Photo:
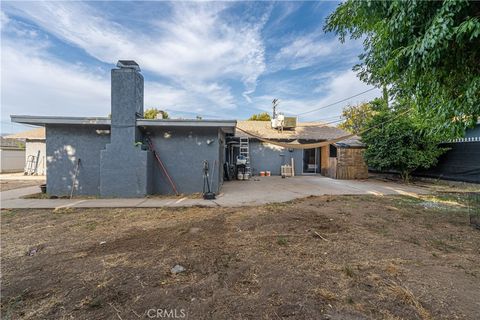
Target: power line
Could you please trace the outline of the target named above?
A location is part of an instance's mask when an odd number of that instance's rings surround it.
[[[375,88],[375,87],[362,92],[361,92],[357,94],[343,99],[335,102],[328,105],[324,106],[314,109],[304,112],[297,114],[297,116],[303,115],[306,114],[313,112],[330,107],[339,103],[344,102],[352,98],[362,95],[366,93],[374,90],[378,88]]]
[[[308,119],[311,121],[329,121],[338,120],[342,118],[341,114],[336,116],[328,117],[322,118],[324,117],[320,118],[318,118]]]

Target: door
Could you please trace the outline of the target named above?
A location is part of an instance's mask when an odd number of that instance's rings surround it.
[[[314,174],[319,172],[319,155],[318,148],[314,148],[312,149],[304,149],[303,152],[303,173],[306,174]]]

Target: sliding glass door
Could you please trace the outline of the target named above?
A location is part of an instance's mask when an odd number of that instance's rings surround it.
[[[320,162],[319,156],[320,158],[320,153],[318,148],[315,148],[311,149],[304,149],[303,152],[303,173],[306,174],[313,174],[318,173],[320,172],[319,168]]]

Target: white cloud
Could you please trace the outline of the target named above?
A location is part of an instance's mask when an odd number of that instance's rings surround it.
[[[335,38],[327,37],[323,31],[320,29],[307,34],[290,36],[284,40],[285,44],[278,52],[273,59],[272,67],[273,71],[284,69],[289,69],[294,70],[322,64],[331,67],[332,64],[340,66],[346,63],[353,65],[357,60],[357,56],[361,47],[361,41],[357,40],[348,40],[342,44]]]
[[[74,66],[49,59],[45,59],[42,53],[42,47],[36,47],[32,44],[24,45],[5,43],[2,46],[2,68],[1,72],[2,84],[2,120],[8,119],[10,114],[62,115],[93,116],[105,116],[109,113],[110,97],[109,91],[110,84],[107,78],[90,72],[78,66]]]
[[[0,10],[0,27],[3,28],[8,24],[10,19],[8,17],[4,12]]]
[[[322,57],[329,56],[338,47],[338,43],[335,39],[331,40],[318,39],[312,33],[311,35],[303,36],[296,39],[290,44],[282,48],[276,56],[275,60],[280,63],[283,63],[285,67],[292,69],[297,69],[309,66],[313,64],[318,63],[318,59]]]
[[[199,88],[180,88],[155,82],[145,82],[145,108],[155,107],[172,111],[176,111],[182,115],[185,111],[189,114],[196,114],[201,115],[205,113],[212,113],[215,105],[222,105],[225,109],[229,107],[235,107],[234,96],[230,93],[228,88],[224,88],[217,84],[213,83],[207,86]],[[230,110],[220,110],[219,115],[228,113]],[[196,94],[193,92],[201,92],[205,94]]]
[[[260,31],[269,15],[265,15],[258,23],[246,23],[232,24],[225,21],[221,15],[227,4],[219,3],[172,3],[172,13],[168,16],[151,22],[153,32],[137,32],[104,18],[101,13],[86,4],[75,2],[43,2],[32,4],[21,3],[14,5],[17,12],[33,20],[44,29],[62,39],[83,49],[92,56],[104,62],[111,63],[121,58],[135,59],[143,69],[167,77],[186,89],[197,90],[192,93],[200,94],[206,89],[208,93],[225,90],[225,95],[229,95],[227,86],[217,84],[220,79],[241,79],[245,87],[245,96],[254,92],[258,77],[265,71],[264,49]],[[220,108],[225,105],[216,104]],[[224,106],[231,107],[230,103]]]
[[[295,114],[322,106],[368,89],[350,70],[325,72],[318,75],[284,79],[272,76],[272,85],[266,88],[269,95],[255,96],[259,77],[266,73],[265,50],[262,34],[263,28],[270,16],[270,10],[264,10],[264,15],[257,21],[248,21],[242,16],[228,16],[230,3],[173,3],[166,17],[141,22],[151,26],[150,30],[135,31],[131,26],[121,25],[103,16],[101,12],[84,3],[75,2],[9,3],[6,12],[31,20],[44,30],[67,42],[84,50],[91,56],[103,62],[112,63],[119,59],[135,59],[148,76],[145,85],[145,106],[196,114],[212,114],[226,118],[234,118],[236,113],[245,113],[258,108],[270,112],[271,101],[274,97],[281,99],[280,110],[286,113]],[[54,58],[49,52],[48,38],[41,38],[33,28],[26,28],[13,16],[9,17],[1,12],[2,28],[11,28],[7,38],[3,32],[2,59],[2,122],[11,114],[26,113],[48,115],[107,115],[110,111],[110,81],[108,71],[90,69]],[[339,61],[352,56],[354,45],[341,45],[335,40],[325,39],[321,32],[283,39],[285,45],[273,57],[271,69],[295,69],[316,65],[321,61]],[[300,120],[332,117],[339,114],[345,103],[307,115]],[[232,88],[231,82],[243,84],[243,95],[252,105],[235,99],[240,94]],[[353,103],[371,99],[378,91],[372,91],[348,102]],[[163,82],[147,81],[158,77]],[[319,83],[310,90],[313,83]]]
[[[296,98],[294,92],[289,93],[284,91],[273,92],[271,96],[262,96],[254,99],[254,103],[267,112],[271,112],[271,100],[274,98],[280,98],[280,104],[279,111],[289,115],[295,115],[331,104],[370,89],[373,87],[366,84],[359,80],[355,73],[351,70],[345,70],[343,71],[326,73],[315,76],[311,81],[320,80],[318,87],[316,98],[309,95],[305,95],[305,99]],[[381,96],[381,90],[376,89],[359,96],[323,109],[300,116],[300,121],[308,121],[325,120],[326,122],[338,119],[343,108],[347,105],[354,105],[365,101],[369,101],[376,97]],[[289,86],[282,84],[282,89]]]

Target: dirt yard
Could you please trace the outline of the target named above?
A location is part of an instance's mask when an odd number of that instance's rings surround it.
[[[244,208],[121,209],[4,210],[1,215],[2,319],[125,319],[171,318],[206,319],[478,319],[480,312],[480,231],[469,226],[468,210],[462,197],[446,195],[411,197],[341,196],[313,197],[288,203]],[[173,274],[170,270],[177,264],[186,268],[184,272]]]

